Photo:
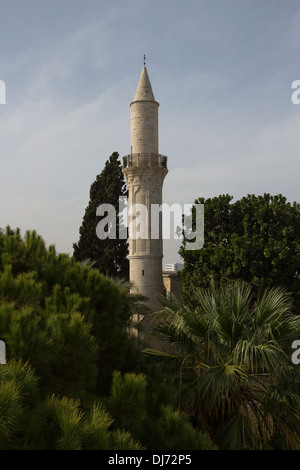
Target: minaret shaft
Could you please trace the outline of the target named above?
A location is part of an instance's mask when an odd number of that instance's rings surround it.
[[[163,292],[162,269],[163,246],[162,239],[162,222],[161,215],[156,212],[153,218],[153,205],[159,208],[162,204],[162,188],[164,179],[167,173],[167,158],[158,153],[158,110],[159,104],[155,100],[146,67],[144,66],[133,102],[130,104],[131,110],[131,154],[123,158],[123,172],[127,181],[129,196],[128,205],[133,214],[129,219],[129,225],[142,219],[145,223],[142,235],[138,236],[137,232],[131,233],[129,239],[130,280],[133,284],[133,291],[144,295],[149,299],[148,304],[154,311],[160,307],[156,297]],[[144,213],[139,212],[142,206],[144,209]],[[152,237],[154,232],[156,236]]]
[[[151,153],[158,154],[158,107],[155,102],[147,101],[137,101],[132,103],[131,104],[131,141],[132,153]]]

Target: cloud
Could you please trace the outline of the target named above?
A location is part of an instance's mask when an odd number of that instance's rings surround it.
[[[122,80],[108,83],[105,79],[91,90],[84,81],[85,74],[78,74],[83,63],[90,63],[96,74],[103,67],[98,52],[88,46],[94,39],[100,23],[94,22],[66,38],[59,49],[48,50],[47,59],[41,62],[36,61],[37,51],[33,54],[28,52],[24,55],[28,58],[26,73],[21,73],[26,64],[20,55],[11,71],[27,78],[23,82],[22,92],[14,100],[10,94],[6,106],[1,108],[0,123],[1,177],[3,183],[0,189],[1,200],[0,225],[20,226],[24,229],[37,229],[49,239],[53,235],[53,243],[57,243],[59,249],[65,251],[77,240],[79,228],[89,196],[89,188],[97,174],[101,172],[106,160],[112,152],[128,143],[126,151],[130,146],[129,123],[126,115],[119,112],[119,106],[128,107],[121,96]],[[90,57],[85,56],[88,48]]]
[[[300,107],[291,105],[291,81],[300,78],[295,54],[299,40],[300,9],[291,3],[283,6],[280,2],[254,1],[242,5],[237,1],[219,2],[190,1],[188,6],[180,1],[128,2],[100,2],[91,0],[85,7],[81,2],[54,1],[34,10],[32,1],[24,13],[26,21],[18,23],[14,7],[6,8],[6,23],[1,19],[0,39],[9,41],[0,60],[2,79],[7,83],[7,105],[0,107],[1,208],[0,213],[0,226],[10,225],[36,229],[51,243],[55,243],[60,251],[70,250],[73,242],[78,240],[78,230],[88,203],[90,186],[112,152],[118,150],[121,156],[130,152],[130,105],[141,70],[143,53],[147,52],[147,65],[155,96],[160,103],[160,151],[169,157],[169,171],[164,184],[164,200],[169,203],[192,203],[198,196],[211,197],[227,192],[238,198],[248,193],[281,192],[291,200],[300,200],[298,177],[299,170],[297,141]],[[20,33],[9,35],[9,28],[17,24]]]

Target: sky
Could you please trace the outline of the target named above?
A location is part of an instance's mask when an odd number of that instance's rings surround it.
[[[292,102],[292,83],[300,78],[300,0],[84,0],[0,0],[0,79],[6,87],[6,104],[0,104],[0,227],[19,227],[23,233],[27,230],[36,230],[44,239],[47,245],[55,245],[58,252],[72,253],[89,199],[90,186],[103,169],[107,159],[116,150],[122,157],[130,152],[130,108],[143,66],[144,55],[155,98],[159,103],[159,152],[168,157],[169,171],[164,183],[163,198],[166,204],[192,204],[197,198],[231,194],[235,201],[248,194],[283,194],[289,202],[300,201],[300,144],[300,106]],[[164,264],[179,261],[178,250],[182,240],[164,241]]]

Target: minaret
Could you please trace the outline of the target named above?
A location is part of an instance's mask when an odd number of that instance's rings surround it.
[[[151,208],[153,204],[161,206],[162,202],[162,188],[164,179],[167,173],[167,157],[160,155],[158,149],[158,111],[159,103],[155,100],[146,66],[144,65],[134,98],[130,105],[131,111],[131,154],[123,157],[123,172],[126,178],[128,187],[128,203],[129,211],[134,205],[137,209],[140,204],[146,207],[147,220],[145,225],[146,235],[139,238],[135,235],[129,237],[129,254],[130,280],[133,284],[133,292],[142,294],[148,298],[148,306],[153,310],[161,309],[161,305],[157,300],[157,296],[163,292],[162,267],[163,250],[162,235],[162,217],[160,216],[159,223],[156,227],[156,236],[151,238],[151,221],[153,230],[154,221],[151,217]],[[137,222],[141,213],[136,212]],[[129,225],[134,218],[129,218]],[[137,224],[137,229],[141,228]]]

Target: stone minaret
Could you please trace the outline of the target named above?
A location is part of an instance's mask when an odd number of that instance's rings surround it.
[[[163,250],[162,235],[162,220],[160,216],[159,227],[155,226],[157,236],[151,238],[151,205],[155,204],[161,206],[162,202],[162,188],[164,179],[167,173],[167,157],[160,155],[158,148],[158,111],[159,103],[155,100],[147,70],[144,65],[134,99],[130,105],[131,111],[131,154],[123,157],[123,172],[126,178],[129,192],[128,201],[129,208],[135,205],[141,204],[147,208],[147,222],[144,227],[147,233],[144,237],[129,236],[129,252],[130,280],[133,284],[133,292],[144,294],[149,299],[148,304],[152,310],[160,309],[162,305],[157,302],[157,296],[163,292],[162,267]],[[141,213],[136,212],[137,221]],[[130,224],[134,218],[129,218]],[[141,228],[137,224],[137,230]]]

